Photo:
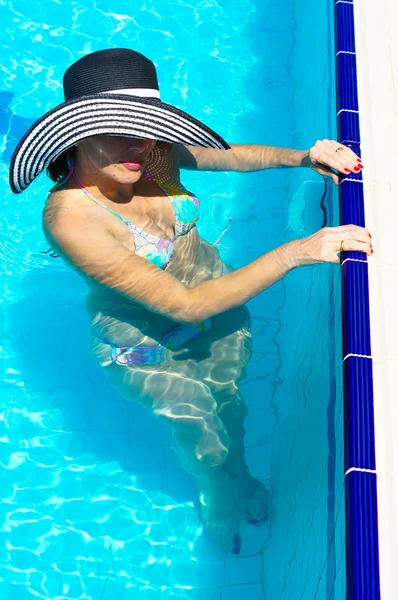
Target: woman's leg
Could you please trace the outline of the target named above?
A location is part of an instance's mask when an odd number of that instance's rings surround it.
[[[214,336],[210,344],[210,351],[208,356],[199,362],[200,372],[200,379],[207,384],[216,400],[217,404],[217,413],[223,422],[230,437],[230,449],[225,468],[239,476],[247,473],[247,467],[244,455],[244,421],[247,415],[247,408],[239,392],[239,383],[243,377],[245,368],[251,357],[252,348],[251,317],[247,307],[242,306],[216,316],[213,320],[213,326],[209,333]]]
[[[239,392],[238,386],[244,375],[245,366],[250,359],[252,350],[251,317],[247,307],[242,306],[217,316],[218,326],[223,335],[218,332],[218,338],[214,340],[211,346],[211,355],[200,362],[200,378],[209,386],[217,403],[217,413],[223,422],[230,439],[229,452],[223,467],[235,481],[240,493],[244,500],[247,517],[254,521],[263,520],[267,518],[269,511],[269,495],[264,485],[249,474],[245,458],[244,437],[245,433],[244,422],[247,415],[247,408]]]
[[[217,412],[224,424],[227,432],[230,438],[230,442],[228,455],[223,467],[235,481],[237,492],[243,501],[247,517],[252,523],[267,520],[269,513],[269,493],[261,481],[257,480],[250,475],[245,458],[244,435],[245,435],[244,420],[247,414],[247,409],[243,400],[238,391],[233,395],[223,393],[215,394],[216,399],[218,406]]]
[[[244,509],[233,481],[223,466],[227,459],[231,441],[224,423],[217,412],[217,403],[209,387],[198,379],[199,371],[197,363],[193,360],[177,361],[169,361],[160,365],[134,365],[126,367],[112,363],[110,359],[110,348],[93,335],[91,341],[93,353],[102,367],[109,382],[126,400],[139,402],[157,418],[171,427],[182,467],[196,478],[198,482],[202,515],[205,525],[219,547],[226,551],[231,551],[238,545],[239,521],[244,517]]]

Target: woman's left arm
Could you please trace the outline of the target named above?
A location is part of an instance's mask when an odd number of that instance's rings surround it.
[[[249,172],[272,168],[295,167],[309,167],[323,175],[331,177],[337,185],[339,180],[335,171],[344,174],[351,172],[358,173],[362,168],[362,163],[356,154],[349,148],[335,141],[325,139],[317,141],[309,150],[297,150],[265,145],[251,145],[231,144],[230,150],[209,149],[200,147],[175,144],[173,148],[173,153],[180,168],[185,169],[216,171],[230,171]]]

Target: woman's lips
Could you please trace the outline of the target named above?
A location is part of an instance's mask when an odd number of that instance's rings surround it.
[[[142,164],[141,162],[133,162],[129,161],[128,162],[124,162],[120,163],[122,164],[128,169],[132,170],[136,170],[141,168]]]

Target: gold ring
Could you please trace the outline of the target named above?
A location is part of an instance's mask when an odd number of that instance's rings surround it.
[[[344,148],[345,147],[341,146],[339,147],[334,151],[337,152],[344,150]]]
[[[340,252],[344,252],[344,240],[341,241]]]

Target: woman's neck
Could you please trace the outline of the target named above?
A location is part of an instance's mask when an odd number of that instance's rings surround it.
[[[107,199],[114,203],[121,204],[130,203],[134,195],[134,183],[129,182],[125,183],[116,180],[110,175],[105,174],[86,159],[77,155],[74,167],[74,173],[81,185],[86,189],[94,196],[100,198]]]

